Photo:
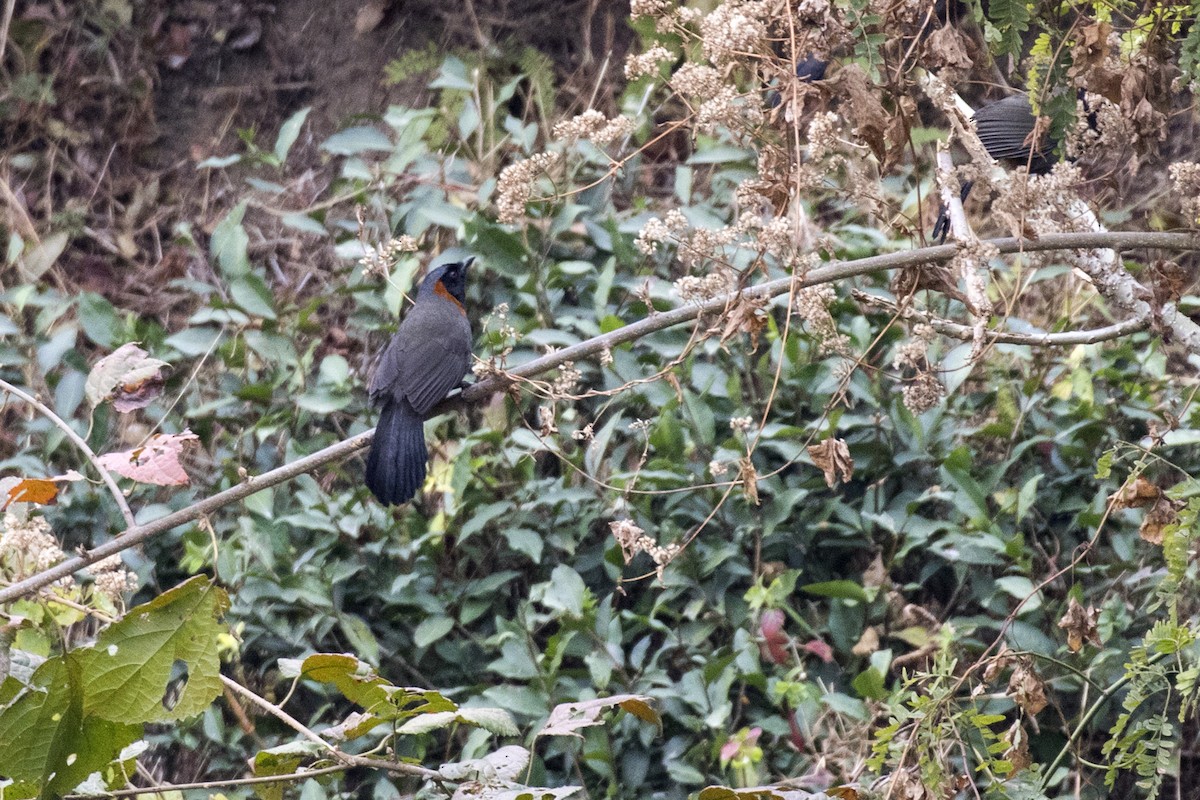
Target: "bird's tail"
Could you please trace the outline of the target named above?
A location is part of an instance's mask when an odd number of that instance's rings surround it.
[[[428,457],[424,436],[423,421],[407,401],[397,402],[389,398],[384,403],[366,463],[365,483],[378,500],[385,505],[398,505],[409,501],[424,482]]]

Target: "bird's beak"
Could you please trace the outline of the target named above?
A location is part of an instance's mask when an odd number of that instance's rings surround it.
[[[475,257],[467,257],[462,263],[463,268],[464,270],[470,267],[474,262],[476,260]]]

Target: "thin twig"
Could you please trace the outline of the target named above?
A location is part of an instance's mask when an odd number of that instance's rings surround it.
[[[343,752],[282,709],[242,685],[223,675],[219,675],[220,680],[227,687],[267,713],[277,718],[290,728],[329,752],[331,756],[346,765],[376,768],[441,782],[445,779],[440,773],[420,766],[399,762],[393,762],[359,756]]]
[[[372,429],[258,476],[145,525],[135,526],[83,555],[61,563],[0,590],[0,604],[11,602],[93,563],[135,545],[155,535],[204,516],[255,493],[347,457],[368,446],[374,434]],[[530,377],[560,366],[567,361],[578,361],[654,333],[719,311],[740,298],[770,298],[790,292],[797,282],[791,275],[698,303],[654,314],[637,322],[536,359],[509,370],[515,377]],[[1036,241],[1009,237],[989,241],[1002,253],[1028,252],[1100,247],[1160,249],[1178,251],[1200,250],[1200,233],[1134,232],[1045,234]],[[959,251],[955,245],[943,245],[831,264],[808,272],[798,288],[822,284],[864,274],[950,260]],[[492,377],[467,387],[460,396],[443,401],[430,415],[442,413],[465,402],[476,403],[507,387],[508,380]]]
[[[85,440],[51,409],[35,397],[21,389],[3,380],[0,380],[0,389],[9,392],[34,407],[57,427],[84,453],[112,494],[128,526],[135,526],[136,522],[133,514],[125,499],[124,495],[109,472],[101,466],[95,454]]]
[[[1134,318],[1098,328],[1052,333],[1021,333],[992,330],[985,330],[985,338],[988,343],[1009,344],[1037,347],[1058,347],[1093,344],[1122,337],[1145,330],[1150,327],[1150,321]],[[890,312],[898,312],[901,318],[925,323],[941,334],[965,341],[971,341],[974,335],[973,327],[927,314],[909,306],[900,310],[894,302],[887,299],[855,290],[852,295],[861,302],[885,309]]]
[[[144,787],[107,791],[102,793],[70,794],[65,798],[120,797],[143,795],[154,795],[169,792],[210,789],[228,786],[237,786],[296,781],[345,771],[350,768],[346,765],[333,766],[279,775],[262,776],[180,784],[169,784],[153,787]]]

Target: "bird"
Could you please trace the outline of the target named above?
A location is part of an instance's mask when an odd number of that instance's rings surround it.
[[[475,258],[446,264],[432,270],[421,283],[414,303],[380,359],[369,387],[369,402],[382,410],[366,462],[365,483],[375,497],[386,506],[400,505],[409,501],[424,482],[428,458],[423,425],[426,415],[454,388],[460,385],[470,365],[473,336],[465,305],[466,273]]]
[[[813,53],[809,53],[805,58],[798,60],[795,66],[795,73],[797,78],[803,82],[823,81],[828,63],[814,55]]]
[[[972,121],[981,143],[992,158],[1014,167],[1025,165],[1031,174],[1048,174],[1058,160],[1057,141],[1044,134],[1037,143],[1029,141],[1038,123],[1027,95],[1013,95],[985,105],[974,112]],[[950,223],[948,209],[942,205],[932,233],[933,239],[944,242],[949,232]],[[965,202],[973,186],[973,181],[964,181],[961,187],[960,198]]]
[[[810,52],[804,57],[796,61],[794,70],[797,79],[802,83],[813,83],[824,79],[828,63]],[[782,98],[779,89],[772,86],[768,90],[766,97],[768,107],[775,108],[781,104]]]

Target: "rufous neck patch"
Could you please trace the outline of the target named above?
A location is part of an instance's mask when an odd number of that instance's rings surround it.
[[[455,304],[463,315],[466,316],[466,310],[462,303],[452,294],[449,291],[440,279],[434,285],[435,294],[450,301]]]

